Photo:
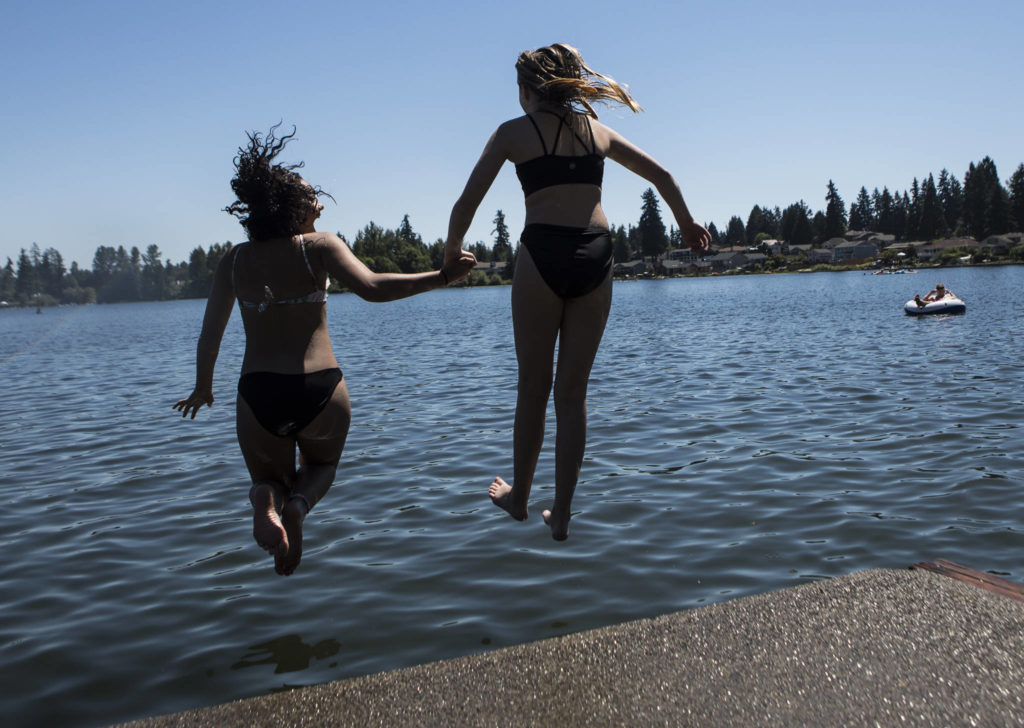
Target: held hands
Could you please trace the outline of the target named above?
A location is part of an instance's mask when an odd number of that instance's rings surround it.
[[[701,253],[705,252],[709,249],[711,238],[710,234],[704,227],[692,219],[691,222],[681,227],[680,231],[683,239],[694,253]]]
[[[187,398],[179,400],[176,404],[173,405],[173,409],[181,411],[183,418],[187,417],[191,409],[191,419],[194,419],[200,407],[204,404],[208,407],[212,406],[214,398],[211,390],[196,388]]]
[[[470,272],[477,263],[475,256],[470,252],[462,249],[457,256],[453,256],[449,261],[447,254],[445,263],[441,270],[443,276],[449,284],[461,281],[467,278]]]

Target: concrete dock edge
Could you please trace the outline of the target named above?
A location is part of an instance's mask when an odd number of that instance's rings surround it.
[[[700,608],[375,675],[361,677],[123,724],[137,728],[180,726],[517,726],[851,726],[1024,725],[1024,603],[930,571],[874,569]]]

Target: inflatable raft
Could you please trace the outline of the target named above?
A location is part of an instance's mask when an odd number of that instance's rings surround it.
[[[904,307],[905,314],[915,316],[937,314],[963,314],[966,310],[966,303],[954,295],[948,295],[943,298],[936,301],[927,302],[924,306],[919,306],[913,299],[907,302]]]

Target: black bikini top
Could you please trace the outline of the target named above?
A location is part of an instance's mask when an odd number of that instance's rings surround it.
[[[516,171],[526,198],[541,189],[555,185],[570,184],[588,184],[601,187],[603,179],[604,159],[596,153],[596,147],[592,126],[588,125],[590,132],[590,153],[576,156],[554,154],[563,126],[568,127],[585,148],[587,143],[571,128],[565,117],[549,111],[541,110],[559,117],[560,122],[553,144],[549,153],[538,125],[530,115],[526,114],[537,133],[545,155],[515,165]]]

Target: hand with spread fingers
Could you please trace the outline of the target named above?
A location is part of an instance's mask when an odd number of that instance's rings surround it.
[[[182,417],[186,418],[191,410],[191,419],[194,419],[197,413],[203,404],[210,407],[214,401],[212,391],[196,389],[186,398],[180,400],[172,406],[174,409],[182,412]]]

